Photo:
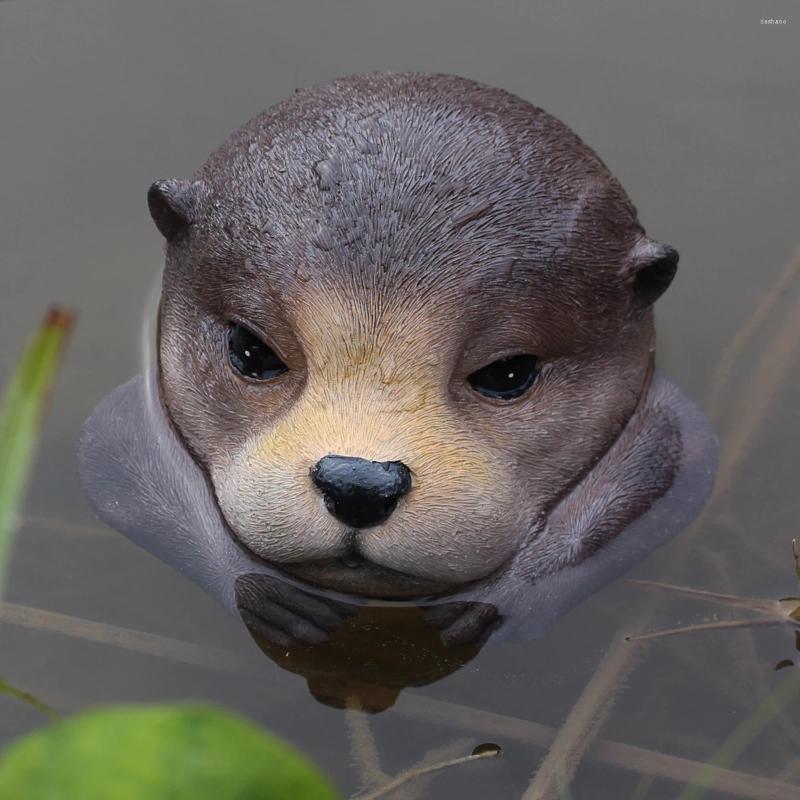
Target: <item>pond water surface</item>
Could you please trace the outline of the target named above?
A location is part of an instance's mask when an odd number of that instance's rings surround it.
[[[800,797],[800,654],[789,626],[684,634],[635,646],[622,639],[639,625],[652,630],[742,617],[746,612],[653,590],[621,579],[584,601],[540,640],[486,647],[438,682],[402,691],[391,709],[366,718],[315,701],[303,678],[265,659],[244,628],[200,589],[95,520],[74,475],[76,440],[82,422],[102,396],[140,370],[140,322],[160,269],[162,243],[147,214],[144,192],[155,177],[190,175],[230,131],[295,88],[374,68],[454,72],[514,91],[565,121],[597,151],[634,200],[647,231],[681,251],[680,273],[657,307],[658,365],[706,410],[721,439],[718,490],[702,517],[627,575],[736,595],[777,599],[797,592],[790,542],[798,532],[797,464],[800,451],[800,232],[797,194],[800,183],[800,19],[769,27],[759,20],[792,14],[792,3],[759,9],[746,2],[583,5],[579,3],[475,2],[336,3],[26,2],[0,2],[0,375],[7,376],[29,333],[52,301],[75,308],[80,316],[51,408],[15,554],[0,630],[0,676],[65,712],[107,702],[200,698],[228,706],[279,733],[309,754],[347,795],[377,771],[363,742],[373,737],[382,771],[390,776],[422,759],[457,756],[488,740],[502,746],[504,756],[442,771],[405,797],[521,798],[565,720],[580,742],[596,734],[564,798],[677,798],[695,773],[777,691],[784,698],[729,760],[723,788],[706,797]],[[0,696],[0,746],[43,722],[38,711]],[[584,731],[572,710],[581,697],[597,724]]]

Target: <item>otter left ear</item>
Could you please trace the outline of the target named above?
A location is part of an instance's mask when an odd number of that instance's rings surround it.
[[[158,229],[169,243],[187,230],[190,224],[195,221],[199,205],[202,185],[198,182],[171,180],[156,180],[150,187],[147,194],[147,199],[150,213]]]
[[[635,247],[622,272],[629,281],[635,296],[635,303],[641,307],[650,306],[664,293],[671,283],[677,270],[679,255],[674,248],[645,239]]]

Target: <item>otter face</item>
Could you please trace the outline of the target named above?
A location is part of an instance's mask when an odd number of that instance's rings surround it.
[[[654,345],[651,304],[675,273],[676,252],[647,240],[624,193],[590,149],[554,118],[509,94],[452,77],[386,74],[344,80],[296,95],[238,130],[190,182],[158,181],[149,192],[151,213],[168,242],[160,323],[159,363],[164,406],[190,452],[206,472],[231,533],[251,552],[304,580],[343,591],[386,598],[445,592],[498,571],[540,529],[554,503],[585,475],[620,434],[646,387]]]

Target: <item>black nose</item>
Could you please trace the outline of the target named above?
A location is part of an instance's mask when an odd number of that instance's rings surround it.
[[[360,528],[377,525],[389,517],[400,498],[408,492],[411,487],[410,470],[399,461],[377,462],[355,457],[330,455],[322,458],[311,470],[312,479],[323,495],[326,507],[337,518],[349,526]]]

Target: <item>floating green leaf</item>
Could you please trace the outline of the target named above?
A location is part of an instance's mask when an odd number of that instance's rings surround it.
[[[16,516],[27,480],[38,437],[39,428],[47,397],[59,363],[61,353],[73,320],[72,313],[53,307],[48,313],[32,339],[7,388],[0,412],[0,597],[12,537],[16,527]]]
[[[18,800],[335,800],[338,796],[324,777],[303,757],[279,739],[263,732],[235,714],[200,703],[151,706],[117,706],[91,711],[51,725],[12,744],[0,760],[0,797]]]

